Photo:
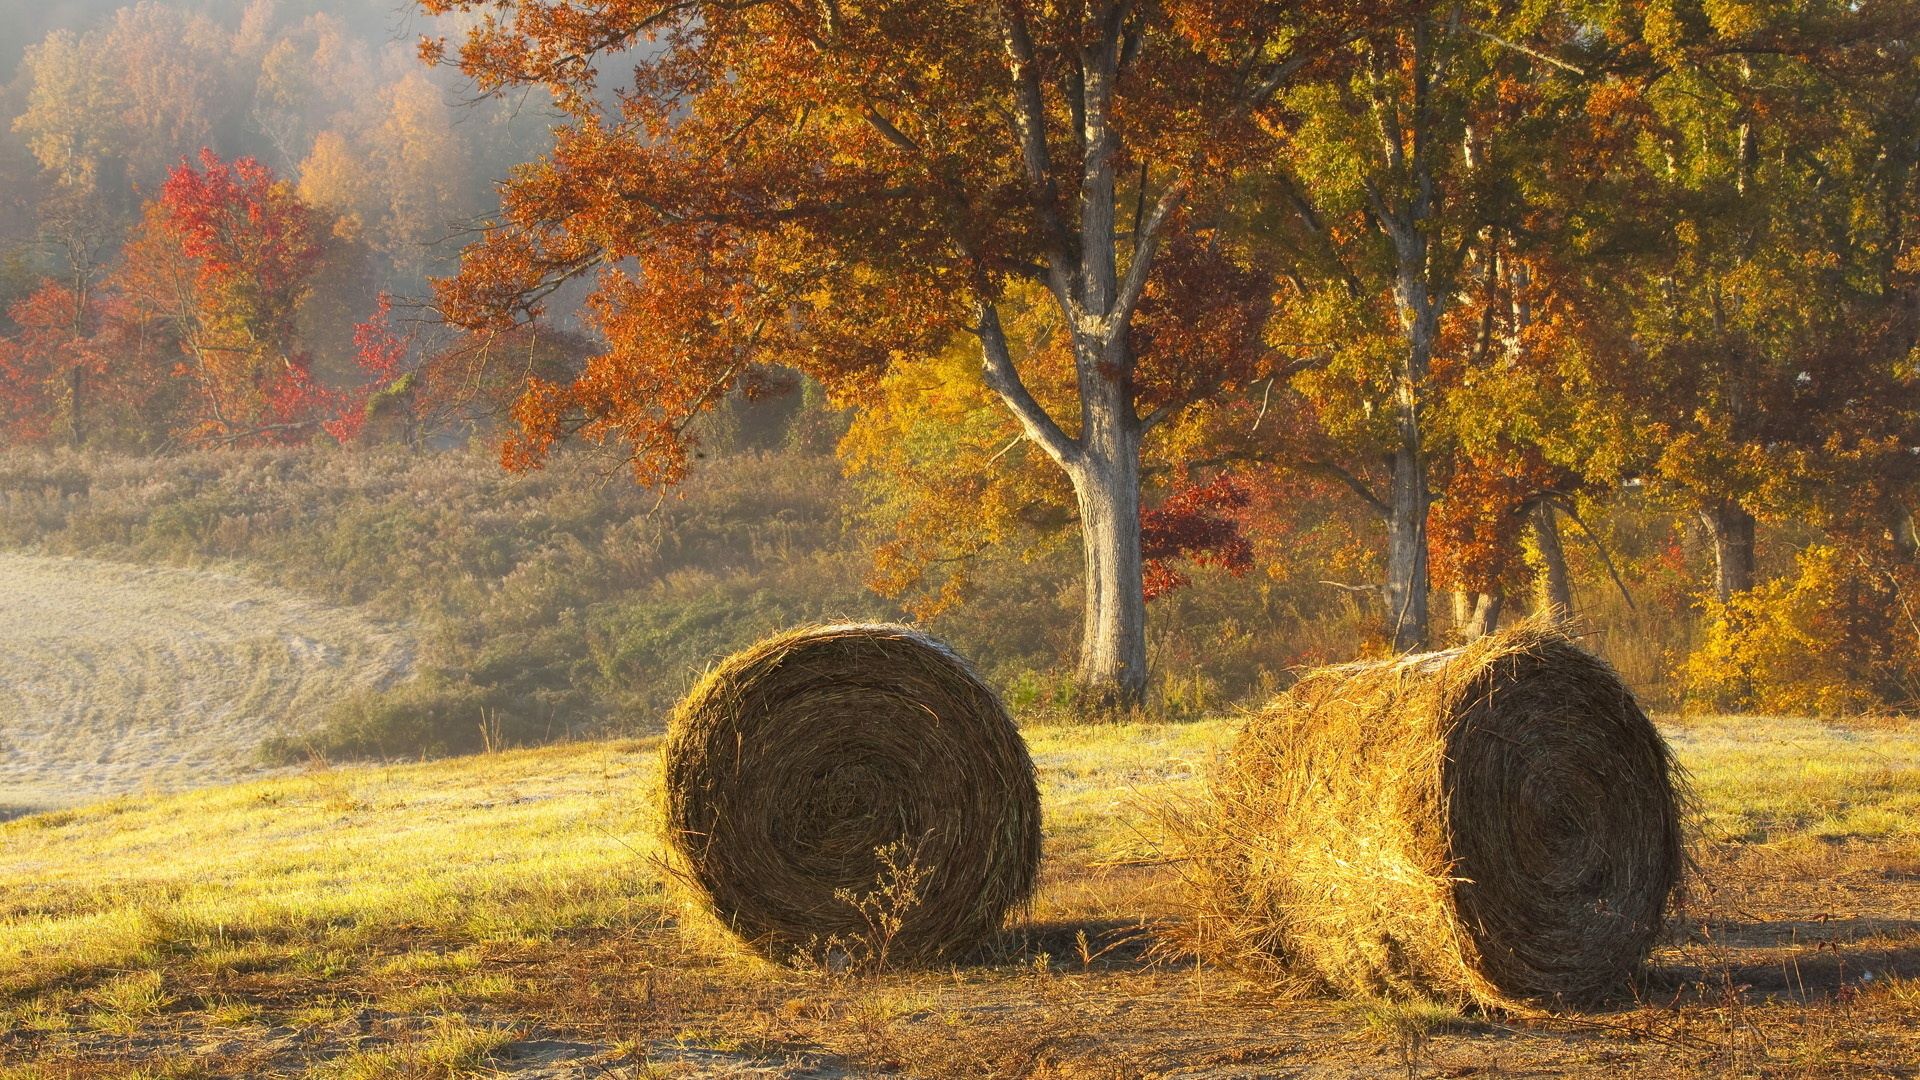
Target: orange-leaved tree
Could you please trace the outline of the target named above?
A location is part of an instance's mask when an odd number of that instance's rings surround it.
[[[540,300],[566,278],[596,275],[589,311],[607,345],[570,384],[535,382],[516,409],[524,433],[508,446],[508,464],[531,465],[568,434],[626,444],[642,481],[676,480],[689,460],[689,420],[718,401],[757,365],[786,364],[817,378],[839,402],[858,405],[893,367],[932,359],[959,334],[973,340],[981,380],[1073,487],[1085,557],[1085,611],[1079,676],[1097,701],[1138,701],[1147,677],[1139,462],[1145,440],[1164,419],[1273,363],[1261,338],[1272,291],[1259,269],[1237,257],[1216,229],[1246,170],[1271,157],[1285,126],[1273,112],[1275,94],[1340,42],[1399,13],[1385,0],[1289,5],[1213,0],[1045,5],[1022,2],[650,2],[646,0],[420,0],[430,12],[484,11],[491,15],[458,48],[459,65],[486,90],[543,85],[567,115],[550,156],[521,168],[506,185],[502,217],[438,291],[444,316],[460,325],[501,327],[537,315]],[[1038,293],[1043,316],[1031,341],[1011,332],[1004,308],[1017,288]],[[1028,382],[1051,350],[1065,357],[1070,383],[1050,408]],[[602,85],[602,67],[631,67],[623,87]],[[426,43],[428,59],[444,58],[445,43]]]
[[[1471,419],[1452,400],[1511,368],[1518,329],[1497,307],[1512,300],[1515,271],[1527,257],[1567,236],[1563,169],[1556,165],[1608,63],[1605,44],[1589,35],[1588,14],[1553,6],[1486,3],[1454,5],[1355,37],[1334,61],[1310,69],[1282,98],[1293,132],[1261,170],[1247,230],[1273,261],[1295,267],[1273,334],[1295,341],[1307,358],[1298,371],[1222,417],[1217,457],[1260,459],[1338,482],[1382,525],[1383,552],[1375,571],[1383,636],[1395,651],[1419,650],[1429,644],[1430,512],[1464,476],[1447,537],[1481,553],[1446,568],[1453,584],[1491,593],[1494,552],[1508,548],[1518,525],[1510,504],[1529,495],[1518,467],[1529,442],[1521,433],[1462,429]],[[1510,470],[1500,477],[1469,476],[1477,467]],[[1502,438],[1512,452],[1491,453]]]
[[[0,443],[27,444],[63,442],[76,446],[106,440],[135,446],[147,443],[169,400],[166,358],[119,296],[45,279],[35,290],[9,307],[8,316],[17,328],[14,334],[0,338]]]

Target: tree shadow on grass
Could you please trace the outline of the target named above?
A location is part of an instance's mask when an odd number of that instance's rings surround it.
[[[1706,922],[1688,934],[1681,956],[1654,966],[1647,978],[1647,990],[1655,996],[1722,997],[1735,993],[1749,1000],[1786,1000],[1806,1002],[1836,998],[1889,978],[1920,978],[1920,920],[1896,918],[1848,918],[1816,916],[1799,919]]]

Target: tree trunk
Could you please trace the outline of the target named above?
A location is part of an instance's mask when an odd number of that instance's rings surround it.
[[[1713,542],[1716,568],[1715,593],[1718,600],[1725,604],[1734,594],[1752,589],[1755,578],[1755,518],[1737,503],[1727,501],[1701,510],[1701,518]]]
[[[1497,631],[1504,603],[1504,592],[1497,587],[1491,591],[1474,594],[1469,616],[1462,624],[1462,635],[1465,641],[1473,641]]]
[[[1080,511],[1085,572],[1085,598],[1082,647],[1077,678],[1095,708],[1132,707],[1144,699],[1147,675],[1143,565],[1140,526],[1140,445],[1144,433],[1123,383],[1097,374],[1082,381],[1083,455],[1069,470]]]
[[[1429,600],[1427,516],[1429,501],[1424,464],[1415,448],[1403,447],[1394,454],[1389,504],[1387,578],[1384,589],[1388,636],[1396,653],[1425,649],[1429,635]]]
[[[1123,455],[1105,462],[1090,461],[1073,476],[1080,514],[1085,565],[1085,597],[1082,646],[1077,678],[1093,705],[1100,709],[1131,706],[1143,700],[1146,682],[1145,606],[1139,521],[1140,499],[1138,457]]]
[[[1396,652],[1424,650],[1429,640],[1429,550],[1427,518],[1431,502],[1424,425],[1424,399],[1447,289],[1435,287],[1434,267],[1429,250],[1429,225],[1436,208],[1437,191],[1428,155],[1432,147],[1425,131],[1415,130],[1409,143],[1401,143],[1401,132],[1394,132],[1388,154],[1396,169],[1404,165],[1413,184],[1404,203],[1369,192],[1376,221],[1393,245],[1396,266],[1395,299],[1405,337],[1396,397],[1398,440],[1389,457],[1392,484],[1387,498],[1388,548],[1386,593],[1388,635]],[[1413,79],[1415,100],[1424,99],[1431,76],[1427,24],[1418,22],[1414,29]]]
[[[68,419],[70,444],[76,449],[84,444],[84,421],[83,414],[85,406],[84,396],[85,386],[84,372],[80,366],[76,364],[69,368],[67,377]]]
[[[1534,508],[1532,521],[1535,542],[1542,563],[1537,581],[1539,608],[1551,625],[1562,626],[1571,621],[1574,612],[1571,580],[1567,565],[1555,508],[1543,500]]]

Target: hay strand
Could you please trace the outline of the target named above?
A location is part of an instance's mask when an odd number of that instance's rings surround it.
[[[1685,866],[1676,771],[1664,742],[1612,669],[1556,630],[1527,624],[1459,649],[1313,671],[1250,721],[1214,777],[1211,802],[1186,839],[1195,853],[1202,945],[1228,957],[1272,959],[1339,992],[1363,996],[1434,997],[1512,1010],[1589,1004],[1620,992],[1647,960]]]
[[[1010,910],[1028,901],[1037,872],[1041,836],[1037,784],[1028,751],[1005,707],[966,662],[936,640],[899,625],[841,625],[797,629],[762,642],[723,661],[692,690],[670,719],[665,749],[666,830],[680,870],[723,923],[762,954],[781,963],[820,959],[820,950],[863,951],[856,962],[921,965],[951,960],[979,946],[1000,928]]]

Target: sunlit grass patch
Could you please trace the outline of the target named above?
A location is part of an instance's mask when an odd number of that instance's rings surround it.
[[[1693,717],[1665,725],[1666,734],[1689,773],[1699,802],[1706,841],[1764,843],[1804,838],[1883,841],[1920,839],[1920,722],[1892,720],[1858,724],[1756,716]]]
[[[264,1010],[255,1003],[224,996],[217,996],[205,1002],[201,1011],[208,1024],[217,1027],[235,1027],[254,1023],[263,1018]]]
[[[138,805],[75,809],[66,823],[49,829],[30,816],[0,827],[0,988],[59,979],[66,974],[182,963],[223,970],[287,969],[325,977],[356,966],[372,941],[394,926],[473,939],[533,937],[560,928],[658,918],[663,886],[650,861],[655,848],[649,808],[656,758],[650,742],[620,742],[494,755],[466,761],[332,771],[187,794]]]
[[[115,977],[93,988],[86,996],[93,1006],[89,1019],[92,1026],[99,1030],[122,1035],[132,1035],[145,1019],[167,1007],[175,1000],[164,988],[164,980],[160,971],[138,971]]]
[[[859,1061],[906,1060],[936,1031],[950,1030],[954,1070],[997,1051],[971,1033],[1034,1009],[1124,1005],[1110,979],[1150,982],[1156,974],[1092,960],[1147,919],[1175,914],[1177,869],[1162,863],[1156,802],[1203,793],[1208,761],[1231,741],[1239,723],[1229,717],[1192,723],[1029,727],[1042,787],[1048,864],[1029,925],[1049,933],[975,968],[865,979],[834,972],[790,973],[744,957],[658,871],[654,741],[591,743],[405,765],[344,768],[156,799],[70,809],[52,826],[27,818],[0,825],[0,1029],[18,1040],[0,1058],[24,1063],[46,1050],[79,1055],[172,1034],[335,1077],[489,1075],[513,1031],[578,1021],[595,1047],[644,1061],[648,1048],[686,1047],[689,1070],[719,1054],[779,1061],[797,1028]],[[1920,727],[1895,721],[1860,725],[1725,717],[1666,724],[1698,793],[1710,842],[1762,856],[1767,872],[1817,882],[1837,869],[1870,865],[1900,877],[1920,870]],[[1416,1001],[1315,1007],[1338,1018],[1346,1037],[1413,1060],[1452,1040],[1486,1035],[1453,1010]],[[1912,977],[1896,973],[1859,989],[1862,1007],[1913,1011]],[[140,1067],[255,1076],[250,1060],[209,1065],[116,1062],[112,1076]],[[627,1018],[648,1017],[646,1031],[581,1016],[622,994]],[[1229,979],[1212,971],[1185,976],[1203,999],[1231,991]],[[1874,949],[1908,948],[1907,939],[1890,937]],[[0,1080],[43,1075],[0,1069]]]
[[[1235,719],[1215,719],[1189,723],[1141,723],[1089,726],[1064,725],[1029,728],[1024,733],[1036,762],[1043,788],[1043,816],[1048,859],[1098,863],[1152,857],[1157,851],[1149,807],[1169,794],[1198,791],[1213,755],[1225,746],[1239,726]]]
[[[392,1047],[348,1054],[323,1065],[310,1075],[327,1080],[392,1080],[397,1077],[448,1077],[475,1074],[488,1055],[513,1041],[517,1035],[510,1029],[477,1025],[458,1017],[440,1017],[427,1029]]]

